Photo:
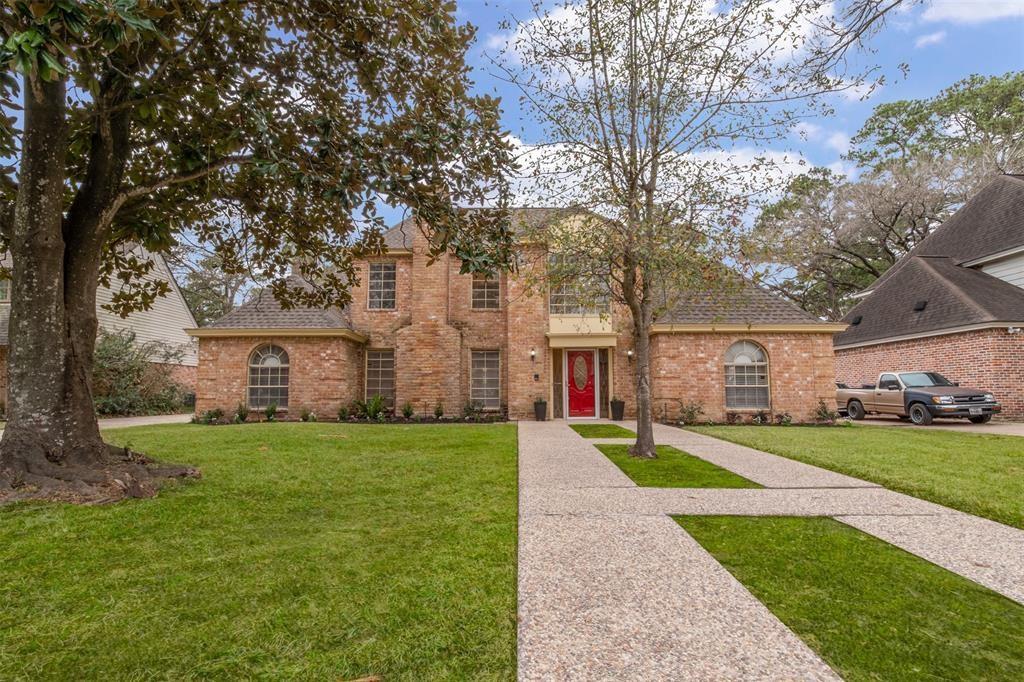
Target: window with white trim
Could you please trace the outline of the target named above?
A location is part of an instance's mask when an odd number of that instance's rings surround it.
[[[767,354],[762,347],[750,341],[739,341],[729,347],[725,355],[726,405],[727,409],[770,409],[769,371]]]
[[[368,298],[368,309],[394,309],[396,305],[396,264],[393,262],[369,263]]]
[[[3,278],[5,279],[0,279],[0,302],[10,302],[10,284],[11,284],[9,279]]]
[[[395,357],[392,349],[367,350],[366,375],[366,390],[365,397],[369,398],[379,394],[384,400],[385,406],[394,408],[395,384]]]
[[[486,410],[500,410],[500,360],[499,351],[472,351],[471,360],[470,400],[473,405]]]
[[[253,409],[264,409],[272,405],[282,409],[288,409],[289,387],[289,357],[285,350],[275,345],[265,345],[255,350],[250,356],[248,368],[248,406]]]
[[[479,310],[497,310],[500,306],[500,283],[498,279],[490,278],[480,273],[474,273],[472,281],[472,309]]]

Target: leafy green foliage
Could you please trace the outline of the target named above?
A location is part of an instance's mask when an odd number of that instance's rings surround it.
[[[170,413],[182,410],[185,389],[172,379],[173,364],[180,361],[181,351],[158,342],[139,343],[134,332],[125,331],[113,332],[100,330],[94,357],[93,378],[94,399],[97,413],[101,415],[133,415]]]
[[[99,230],[105,255],[103,281],[117,280],[124,292],[111,307],[121,313],[150,304],[164,290],[144,276],[148,263],[124,256],[123,244],[141,244],[153,252],[168,252],[183,230],[213,250],[218,266],[233,274],[253,273],[284,302],[317,305],[346,304],[355,277],[354,258],[382,249],[380,205],[404,205],[421,218],[434,255],[453,248],[471,268],[492,272],[510,266],[512,242],[505,205],[512,158],[499,123],[498,100],[473,94],[463,56],[475,38],[473,28],[455,23],[455,4],[447,0],[361,0],[329,4],[318,0],[178,3],[135,0],[13,0],[0,8],[0,100],[8,117],[0,129],[0,152],[11,155],[19,148],[13,117],[22,80],[30,90],[35,82],[66,81],[71,94],[66,111],[67,183],[66,206],[89,207],[89,212],[69,211],[67,230]],[[296,256],[304,258],[303,272],[314,286],[290,290],[283,280]],[[0,186],[0,208],[11,208],[16,197],[16,181]],[[466,213],[457,205],[496,205],[496,211]],[[64,130],[40,131],[62,146]]]

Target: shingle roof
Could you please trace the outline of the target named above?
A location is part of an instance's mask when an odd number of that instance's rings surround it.
[[[515,234],[523,234],[540,227],[560,217],[584,211],[585,209],[545,207],[520,207],[511,209],[511,217],[512,227]],[[415,219],[410,217],[403,220],[383,233],[384,242],[388,249],[410,249],[415,231],[417,229]],[[467,211],[482,210],[480,209],[462,209]]]
[[[996,178],[985,186],[952,216],[925,238],[911,252],[908,256],[942,256],[951,258],[958,264],[972,261],[1008,250],[1024,246],[1024,175],[1005,174]],[[867,291],[873,291],[898,273],[909,259],[903,258],[881,276]]]
[[[818,324],[822,322],[796,306],[749,282],[745,282],[737,288],[718,292],[701,292],[677,305],[674,309],[661,316],[655,321],[660,324]]]
[[[870,295],[851,310],[843,320],[851,326],[834,336],[835,345],[847,345],[983,323],[1018,322],[1024,320],[1024,290],[981,271],[957,265],[957,258],[913,255],[906,258],[898,274],[879,285]],[[926,302],[923,310],[914,310],[922,302]],[[858,324],[851,324],[857,317],[862,318]]]
[[[217,328],[299,328],[320,329],[329,328],[352,329],[347,309],[340,310],[303,307],[284,309],[269,290],[263,289],[251,299],[207,327]],[[289,287],[309,287],[308,283],[295,275],[287,279]]]

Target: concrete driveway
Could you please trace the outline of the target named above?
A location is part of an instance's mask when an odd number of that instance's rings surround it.
[[[987,424],[975,425],[966,420],[953,419],[947,420],[937,420],[928,426],[916,426],[908,422],[902,421],[894,417],[878,416],[872,416],[855,423],[871,426],[883,426],[919,429],[941,429],[966,433],[1019,436],[1024,437],[1024,422],[1008,422],[994,421]]]

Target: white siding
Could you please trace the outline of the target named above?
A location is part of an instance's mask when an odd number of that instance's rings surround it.
[[[998,261],[981,266],[981,270],[985,273],[1003,280],[1020,288],[1024,288],[1024,253],[1020,253]]]
[[[145,343],[154,341],[180,348],[183,354],[181,364],[195,367],[198,363],[198,349],[196,340],[185,333],[184,329],[197,327],[195,320],[187,306],[162,256],[149,256],[155,259],[155,268],[145,279],[149,281],[163,279],[171,283],[171,291],[165,296],[158,297],[149,310],[137,311],[124,318],[103,308],[104,304],[109,303],[118,288],[118,282],[112,282],[113,289],[100,286],[97,292],[97,313],[100,326],[110,331],[127,329],[135,332],[138,343]]]

